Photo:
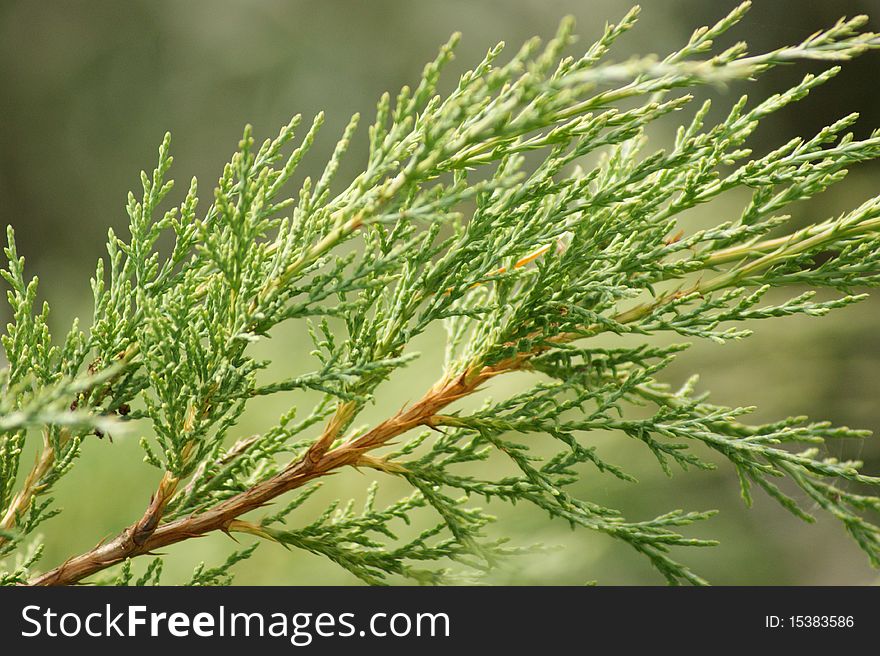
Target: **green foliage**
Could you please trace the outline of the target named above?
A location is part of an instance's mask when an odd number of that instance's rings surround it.
[[[637,22],[634,9],[579,56],[566,56],[574,41],[570,20],[544,48],[532,39],[505,62],[500,43],[446,95],[438,91],[441,70],[451,59],[457,36],[444,46],[417,86],[380,99],[369,133],[369,157],[361,173],[344,186],[334,179],[360,119],[353,116],[321,176],[289,194],[289,183],[324,121],[320,114],[297,142],[300,116],[258,146],[249,127],[220,177],[210,206],[200,209],[195,179],[178,207],[162,210],[170,191],[170,136],[163,140],[155,170],[141,175],[142,194],[128,196],[129,236],[108,235],[107,252],[92,281],[95,311],[88,334],[74,326],[61,346],[53,346],[47,326],[48,307],[36,307],[36,281],[26,280],[10,228],[5,277],[13,316],[2,342],[8,364],[0,376],[0,555],[8,558],[4,583],[28,582],[40,557],[33,529],[58,511],[48,492],[78,460],[83,439],[148,423],[144,461],[162,471],[162,482],[139,531],[207,516],[305,466],[309,475],[281,489],[302,488],[287,506],[255,521],[232,517],[219,528],[323,555],[365,581],[439,583],[484,570],[522,549],[486,538],[481,499],[534,504],[555,520],[610,535],[645,555],[669,583],[705,583],[671,555],[672,548],[714,545],[679,531],[713,513],[676,511],[635,522],[571,491],[582,477],[603,474],[636,483],[624,466],[607,462],[589,440],[596,431],[612,431],[645,444],[665,471],[715,468],[705,454],[720,456],[738,472],[746,503],[757,485],[798,516],[811,521],[803,501],[838,518],[875,566],[880,566],[880,531],[868,516],[880,510],[880,499],[852,491],[880,484],[851,463],[823,456],[824,442],[866,434],[797,417],[759,426],[743,423],[751,409],[716,406],[695,391],[696,378],[675,392],[657,378],[685,345],[661,346],[653,338],[667,333],[722,342],[746,337],[757,320],[802,314],[816,317],[864,298],[857,290],[880,283],[880,196],[836,217],[786,232],[786,208],[841,182],[849,166],[880,156],[880,131],[859,141],[849,131],[857,116],[846,116],[817,133],[756,157],[746,144],[762,119],[795,103],[838,73],[835,66],[759,103],[741,97],[718,123],[710,126],[708,101],[694,110],[666,149],[652,149],[647,130],[660,118],[690,108],[689,87],[747,80],[794,59],[846,60],[878,45],[877,35],[859,32],[863,18],[842,21],[794,46],[748,57],[743,43],[711,56],[712,42],[741,19],[747,3],[670,55],[607,63],[609,48]],[[446,363],[423,400],[368,431],[354,424],[381,384],[417,356],[409,344],[438,322],[447,326]],[[407,481],[413,493],[378,510],[373,486],[362,513],[343,503],[315,510],[312,480],[348,464]],[[266,362],[253,358],[250,345],[291,321],[308,321],[315,351],[314,371],[265,383]],[[296,406],[260,436],[235,435],[242,413],[254,397],[306,390],[321,392],[322,400],[298,420]],[[466,413],[455,402],[508,371],[530,372],[533,382],[525,391]],[[690,226],[686,211],[744,187],[752,195],[739,214],[702,231]],[[191,585],[229,583],[231,566],[253,553],[251,545],[214,569],[196,568]],[[136,580],[126,559],[112,584],[156,584],[163,568],[160,557]],[[590,339],[601,333],[641,336],[641,345],[600,349]],[[416,513],[435,513],[436,527],[407,538],[402,531]],[[22,449],[41,433],[42,444],[34,470],[20,476]],[[510,473],[499,480],[480,476],[481,464],[490,458],[507,459]]]

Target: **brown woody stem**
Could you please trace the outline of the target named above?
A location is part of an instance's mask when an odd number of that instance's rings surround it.
[[[10,530],[17,524],[18,518],[30,506],[32,499],[40,492],[40,482],[43,478],[52,468],[55,462],[55,451],[49,441],[48,435],[44,434],[44,445],[38,455],[35,463],[25,480],[21,490],[17,493],[0,521],[0,530]],[[0,535],[0,546],[7,540]]]
[[[418,401],[362,435],[333,449],[329,448],[336,439],[346,418],[338,413],[329,423],[322,435],[302,458],[274,476],[204,512],[159,525],[161,514],[176,489],[178,480],[166,474],[143,517],[113,539],[65,562],[54,569],[32,580],[29,584],[37,586],[73,584],[127,559],[150,553],[158,549],[215,531],[239,530],[238,517],[269,503],[279,496],[341,467],[375,464],[371,459],[364,459],[363,455],[417,426],[424,425],[441,409],[476,390],[482,383],[498,374],[518,368],[529,356],[518,356],[505,362],[471,371],[450,379],[441,380]],[[346,403],[339,407],[343,416],[351,411]]]

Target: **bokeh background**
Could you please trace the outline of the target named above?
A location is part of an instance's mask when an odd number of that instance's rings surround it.
[[[252,123],[260,137],[272,135],[293,114],[327,110],[327,124],[304,167],[315,172],[353,111],[370,114],[380,93],[416,81],[423,65],[455,29],[465,33],[450,79],[501,38],[514,45],[535,34],[551,36],[561,16],[575,15],[584,44],[627,10],[631,0],[324,0],[320,1],[128,0],[1,1],[0,6],[0,222],[13,224],[31,271],[41,276],[43,296],[52,303],[55,331],[62,334],[74,316],[90,317],[88,277],[101,253],[108,225],[125,235],[125,193],[138,186],[138,171],[153,166],[156,148],[166,129],[173,134],[174,174],[181,182],[198,175],[205,193],[235,147],[244,123]],[[759,493],[752,509],[743,508],[733,470],[681,473],[666,479],[646,450],[614,434],[595,438],[606,459],[628,465],[641,484],[626,484],[595,474],[582,481],[580,493],[623,510],[631,518],[652,516],[673,508],[720,508],[720,516],[695,528],[694,534],[722,539],[719,548],[678,554],[716,584],[872,584],[879,580],[839,525],[822,516],[815,525],[805,525]],[[663,375],[675,384],[697,370],[716,401],[732,405],[759,405],[758,420],[802,413],[880,432],[878,299],[819,320],[795,318],[761,324],[752,338],[729,345],[697,344]],[[156,482],[156,471],[143,464],[135,435],[114,442],[88,440],[82,462],[55,490],[66,511],[43,527],[48,539],[44,565],[49,566],[119,530],[140,515]],[[489,582],[508,584],[653,584],[663,582],[639,556],[606,538],[552,523],[526,508],[498,508],[498,531],[525,545],[536,540],[563,548],[521,558],[492,574]],[[801,103],[768,120],[752,142],[759,154],[795,135],[806,135],[852,111],[861,112],[858,137],[880,125],[880,53],[847,64],[843,73]],[[747,18],[724,43],[746,38],[755,52],[795,41],[847,14],[866,13],[880,19],[880,1],[758,0]],[[668,51],[683,43],[695,27],[718,20],[735,2],[695,0],[645,0],[641,25],[621,42],[615,56]],[[350,584],[358,581],[332,564],[305,552],[289,552],[267,544],[237,570],[239,584]],[[793,207],[794,221],[822,220],[879,192],[877,164],[854,169],[846,181],[814,201]],[[433,381],[440,359],[436,333],[418,344],[424,356],[406,380],[384,386],[385,395],[364,417],[375,420]],[[233,546],[227,537],[212,536],[171,548],[164,581],[183,582],[199,560],[218,565]],[[745,89],[756,98],[785,88],[815,66],[803,65],[775,71],[752,85],[706,91],[728,107]],[[310,346],[301,327],[291,327],[259,347],[282,366],[303,369]],[[240,434],[261,430],[297,398],[267,400],[249,413]],[[879,440],[832,446],[834,454],[864,458],[868,472],[880,473]],[[370,476],[351,472],[337,477],[323,495],[361,498]],[[356,173],[366,151],[362,137],[347,159],[340,178]],[[494,392],[499,396],[523,384],[512,378]],[[306,520],[321,508],[317,503],[296,517]],[[724,204],[714,204],[714,218],[724,213]]]

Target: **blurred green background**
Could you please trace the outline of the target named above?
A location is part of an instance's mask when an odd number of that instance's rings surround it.
[[[174,174],[181,183],[197,174],[204,197],[237,143],[243,124],[252,123],[260,137],[272,135],[294,113],[327,110],[327,125],[304,166],[314,174],[353,111],[371,112],[380,93],[416,81],[423,65],[455,29],[465,33],[450,80],[501,38],[514,46],[535,33],[550,37],[562,15],[575,15],[584,44],[630,7],[629,0],[407,0],[239,1],[75,0],[32,2],[0,1],[0,214],[17,229],[20,249],[53,307],[56,333],[63,333],[73,316],[90,317],[88,277],[102,251],[108,225],[125,235],[124,201],[127,191],[138,186],[137,172],[154,164],[156,146],[167,129],[173,133]],[[675,508],[723,510],[718,517],[695,528],[694,534],[722,539],[718,548],[678,554],[716,584],[869,584],[879,580],[838,524],[823,517],[813,526],[803,524],[759,493],[751,511],[743,508],[733,470],[680,473],[666,479],[646,450],[617,435],[600,435],[595,438],[605,458],[624,465],[641,480],[637,486],[592,474],[581,483],[583,495],[621,509],[634,520]],[[697,344],[663,375],[675,384],[697,370],[717,403],[759,406],[759,420],[802,413],[880,432],[878,301],[872,300],[821,320],[795,318],[759,324],[753,338],[729,345]],[[55,491],[66,511],[43,527],[48,538],[45,567],[116,532],[142,513],[158,473],[142,463],[136,435],[114,441],[88,440],[83,461]],[[526,584],[651,584],[663,582],[639,556],[605,538],[547,522],[544,516],[520,507],[495,509],[501,521],[492,529],[525,545],[537,541],[564,548],[515,560],[489,577],[491,582]],[[767,121],[752,143],[759,154],[795,135],[808,135],[850,111],[860,111],[859,137],[880,125],[880,53],[847,64],[842,74],[798,105]],[[757,1],[747,18],[722,45],[746,38],[754,51],[794,42],[845,14],[868,13],[880,18],[880,1]],[[684,43],[694,28],[716,20],[737,3],[690,0],[645,1],[641,25],[619,44],[616,59],[633,53],[666,52]],[[252,560],[239,566],[237,582],[257,584],[349,584],[357,581],[321,558],[264,544]],[[796,221],[821,220],[878,193],[878,165],[867,165],[819,199],[792,209]],[[429,385],[439,371],[438,334],[429,334],[416,346],[425,355],[403,380],[390,382],[364,421],[378,418]],[[184,581],[199,560],[218,565],[234,545],[226,537],[212,536],[174,547],[166,564],[166,583]],[[305,369],[310,346],[301,327],[290,327],[258,347],[281,368]],[[816,66],[795,66],[766,75],[758,84],[710,91],[724,109],[746,90],[756,98],[782,89]],[[299,397],[270,399],[251,409],[239,435],[261,430]],[[868,472],[880,473],[880,439],[858,444],[832,445],[833,454],[864,458]],[[345,472],[322,495],[360,498],[372,474]],[[339,177],[354,174],[364,158],[362,134]],[[497,397],[524,384],[514,376],[492,389]],[[317,502],[294,517],[305,520],[321,509]],[[724,204],[714,204],[712,218],[724,214]]]

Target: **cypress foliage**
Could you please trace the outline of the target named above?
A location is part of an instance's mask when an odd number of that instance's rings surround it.
[[[762,119],[799,101],[839,72],[836,64],[880,45],[877,35],[862,31],[864,16],[842,21],[794,46],[750,56],[743,42],[716,53],[712,41],[738,23],[748,2],[668,55],[610,62],[609,50],[636,24],[637,9],[607,27],[599,40],[574,55],[571,20],[544,46],[532,39],[509,57],[499,43],[444,96],[436,91],[441,72],[454,55],[456,35],[426,67],[417,86],[380,98],[369,132],[369,155],[359,175],[341,185],[334,178],[360,120],[354,115],[320,177],[306,179],[293,194],[288,184],[324,121],[294,118],[273,138],[257,143],[249,126],[206,203],[195,181],[170,210],[170,136],[159,147],[157,164],[128,199],[129,235],[108,234],[107,251],[92,280],[94,315],[86,332],[75,323],[63,341],[54,342],[47,327],[48,307],[35,305],[37,280],[28,278],[9,227],[4,271],[13,318],[1,340],[7,364],[0,372],[0,581],[7,584],[158,583],[163,566],[161,556],[136,580],[131,560],[214,530],[257,539],[218,567],[197,567],[191,585],[227,583],[233,566],[267,541],[325,556],[368,583],[438,583],[474,576],[526,547],[486,538],[483,499],[533,504],[555,521],[606,534],[644,555],[669,583],[704,584],[704,579],[669,554],[672,547],[709,547],[715,542],[681,533],[713,512],[672,510],[656,518],[634,519],[572,492],[584,476],[611,476],[635,483],[625,464],[609,463],[590,441],[595,431],[611,431],[643,443],[663,470],[713,468],[718,455],[737,472],[746,504],[759,487],[807,522],[814,510],[835,516],[875,566],[880,565],[879,498],[864,491],[880,483],[853,463],[827,457],[824,443],[867,433],[797,416],[766,424],[748,423],[749,408],[719,406],[697,391],[696,377],[677,389],[663,382],[663,370],[688,344],[667,345],[664,334],[722,342],[744,338],[759,320],[802,314],[816,317],[859,301],[880,279],[880,195],[834,218],[790,228],[786,208],[841,182],[850,166],[880,156],[880,131],[860,141],[849,132],[857,116],[841,117],[815,135],[791,140],[768,153],[753,154],[747,143]],[[156,486],[142,515],[116,536],[61,563],[42,563],[38,529],[60,510],[52,486],[73,467],[89,467],[83,441],[128,430],[141,432],[146,465],[156,468]],[[411,342],[436,323],[446,327],[445,366],[415,400],[374,426],[361,426],[359,416],[387,380],[418,356]],[[778,65],[806,59],[827,62],[830,68],[757,103],[742,96],[715,125],[708,122],[709,102],[694,108],[689,88],[750,80]],[[267,363],[252,356],[252,345],[285,322],[308,322],[314,347],[310,373],[266,381]],[[239,419],[254,397],[306,390],[321,393],[315,407],[294,407],[260,436],[239,435]],[[341,502],[318,508],[310,497],[328,474],[347,466],[371,472],[372,485],[364,508]],[[750,195],[738,214],[696,231],[685,212],[744,188]],[[512,371],[531,376],[526,390],[466,412],[458,402]],[[684,119],[669,148],[655,149],[645,133],[655,120],[675,112]],[[374,503],[377,487],[391,477],[405,480],[412,492],[387,506]],[[405,540],[396,535],[414,512],[433,512],[436,526]],[[479,474],[489,457],[508,459],[511,473],[502,478]],[[599,334],[638,336],[610,349],[594,344]],[[26,440],[39,440],[39,455],[31,468],[21,457]]]

